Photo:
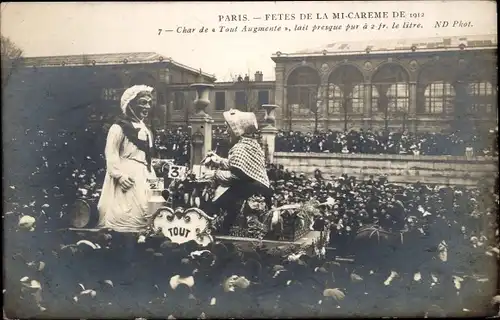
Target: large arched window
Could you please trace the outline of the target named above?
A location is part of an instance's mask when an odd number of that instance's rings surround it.
[[[364,107],[364,81],[362,73],[355,67],[350,65],[346,65],[339,68],[332,73],[329,78],[328,93],[328,114],[353,113],[362,114]]]
[[[403,83],[399,82],[390,86],[387,92],[388,104],[389,112],[394,113],[400,112],[407,113],[409,104],[409,87],[407,83]]]
[[[362,114],[364,111],[364,96],[365,98],[364,89],[364,85],[362,84],[356,84],[352,89],[352,112],[356,114]]]
[[[425,113],[429,113],[436,114],[444,113],[451,114],[453,111],[453,106],[456,94],[453,86],[449,83],[442,81],[436,81],[426,86],[424,93],[424,99]]]
[[[473,112],[486,113],[493,113],[494,109],[493,104],[495,100],[495,91],[491,83],[486,81],[479,82],[473,82],[468,85],[468,94],[471,98],[471,107]]]
[[[433,114],[437,115],[448,114],[454,114],[457,110],[457,103],[464,99],[459,98],[464,90],[461,90],[461,86],[462,76],[460,75],[463,71],[461,67],[456,65],[454,62],[440,61],[435,60],[426,64],[422,67],[418,76],[417,89],[417,102],[416,111],[420,114]]]
[[[342,90],[338,85],[330,83],[328,89],[328,114],[336,114],[340,113],[342,109],[343,95]]]
[[[376,100],[372,104],[372,111],[375,113],[380,112],[390,114],[394,112],[408,112],[409,102],[409,76],[405,69],[399,65],[390,63],[384,65],[377,69],[372,79],[372,99]]]
[[[320,79],[317,71],[309,67],[305,66],[296,69],[290,74],[287,80],[287,101],[290,119],[292,115],[308,115],[312,111],[316,109],[318,98],[318,94],[320,83]]]

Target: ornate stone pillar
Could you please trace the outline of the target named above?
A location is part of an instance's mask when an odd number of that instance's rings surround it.
[[[288,93],[288,89],[286,85],[285,84],[283,91],[283,98],[284,96],[283,102],[285,107],[281,109],[280,122],[279,120],[280,126],[281,128],[285,128],[288,130],[292,130],[292,113],[286,99]]]
[[[275,100],[274,100],[276,104],[282,106],[286,106],[286,89],[285,82],[286,84],[285,73],[285,67],[283,63],[279,62],[280,63],[276,63],[275,72]],[[281,113],[277,115],[278,120],[276,125],[281,128],[286,125],[284,122],[287,117],[285,113],[289,111],[285,108]]]
[[[263,126],[261,130],[262,137],[262,141],[265,147],[265,151],[267,159],[266,159],[268,163],[273,163],[274,159],[275,145],[275,138],[278,131],[276,127],[276,121],[275,112],[278,107],[277,105],[268,104],[264,104],[262,107],[266,113]]]
[[[212,123],[214,122],[211,116],[205,112],[206,108],[210,103],[209,96],[209,90],[215,86],[212,84],[200,83],[196,83],[189,86],[196,90],[196,99],[194,100],[195,112],[190,119],[192,140],[191,149],[190,168],[193,169],[193,166],[200,165],[200,163],[203,159],[206,153],[211,150],[212,144]]]

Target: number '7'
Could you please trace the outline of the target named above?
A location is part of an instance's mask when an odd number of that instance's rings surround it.
[[[159,36],[162,32],[162,29],[158,29],[158,34]]]

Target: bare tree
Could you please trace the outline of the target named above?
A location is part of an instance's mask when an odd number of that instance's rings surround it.
[[[344,132],[347,132],[348,130],[348,126],[350,119],[351,121],[350,113],[352,102],[352,97],[350,96],[344,96],[346,97],[342,97],[341,110],[343,117],[344,128]]]
[[[23,50],[19,48],[16,44],[7,37],[1,36],[1,65],[2,87],[4,90],[8,83],[10,78],[13,74],[22,64]]]
[[[353,119],[351,118],[352,102],[353,98],[352,97],[352,93],[345,95],[345,89],[343,85],[337,87],[341,93],[340,97],[327,98],[327,108],[329,108],[329,102],[334,102],[334,110],[328,109],[328,117],[338,114],[340,114],[342,118],[344,126],[344,131],[348,131],[349,122]],[[338,105],[338,109],[336,108]]]
[[[404,132],[406,131],[407,119],[408,114],[406,110],[397,110],[395,115],[398,117],[400,117],[402,121],[402,132]]]
[[[384,128],[385,132],[389,132],[389,122],[392,120],[402,119],[402,132],[406,131],[407,119],[408,114],[407,110],[403,110],[398,108],[391,107],[391,103],[395,102],[391,102],[388,98],[379,98],[379,102],[382,103],[383,108],[384,112]]]
[[[314,117],[314,128],[315,126],[314,132],[317,132],[319,123],[320,115],[322,110],[320,106],[321,104],[321,100],[319,96],[318,98],[319,87],[315,87],[317,88],[310,88],[309,95],[309,99],[310,111],[313,113]]]
[[[455,123],[454,124],[455,130],[459,131],[463,136],[470,136],[480,125],[480,114],[475,106],[471,94],[470,96],[467,91],[468,83],[469,82],[464,79],[459,79],[453,83],[456,92],[454,112]],[[464,78],[467,76],[462,76]]]
[[[259,104],[258,93],[256,89],[252,88],[252,86],[248,85],[245,91],[245,104],[248,112],[258,112],[261,106]]]
[[[384,112],[384,130],[387,134],[388,130],[389,124],[391,113],[390,114],[389,102],[386,96],[384,94],[377,98],[378,102],[377,104],[379,108],[382,107]]]

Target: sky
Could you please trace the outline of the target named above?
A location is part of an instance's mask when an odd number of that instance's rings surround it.
[[[131,52],[156,52],[179,62],[215,75],[219,81],[229,81],[236,75],[252,74],[262,70],[265,80],[274,80],[275,65],[270,56],[277,51],[291,53],[313,47],[321,47],[333,42],[364,41],[368,43],[374,39],[424,38],[446,36],[497,34],[496,19],[496,3],[492,1],[381,1],[365,2],[361,1],[341,2],[238,2],[124,2],[52,3],[48,2],[32,3],[1,3],[1,34],[8,37],[24,50],[25,56],[39,56]],[[385,19],[333,19],[333,13],[346,13],[351,12],[388,12],[389,17]],[[277,26],[292,28],[297,26],[309,25],[308,31],[274,32],[240,32],[242,27]],[[391,25],[395,22],[401,23],[404,21],[422,24],[422,28],[404,29],[362,30],[363,23]],[[464,22],[453,28],[434,28],[435,22],[444,20]],[[311,32],[313,26],[343,25],[343,30]],[[218,21],[231,14],[237,19],[246,15],[249,21]],[[219,32],[220,26],[239,27],[238,32]],[[346,24],[359,24],[360,30],[345,31]],[[176,33],[178,27],[197,30],[193,33]],[[406,18],[393,18],[393,13],[405,11]],[[300,20],[300,13],[309,15],[313,19]],[[295,15],[295,20],[270,20],[284,18]],[[208,27],[209,33],[198,32],[201,27]],[[158,29],[175,31],[159,33]],[[325,13],[329,19],[317,19],[322,18]],[[216,28],[216,32],[211,32],[212,28]]]

